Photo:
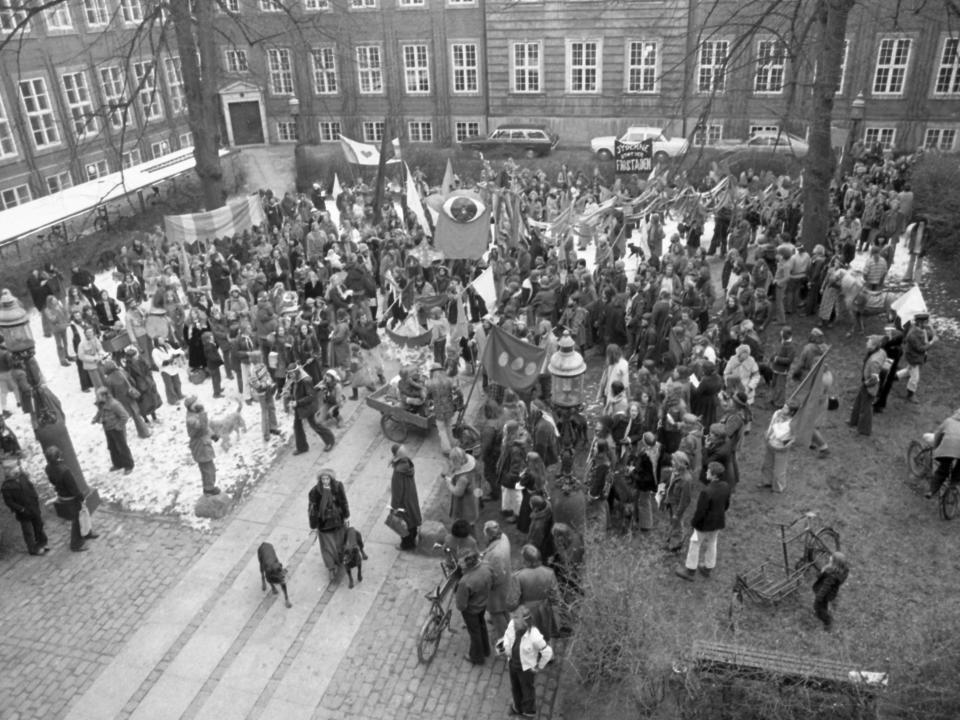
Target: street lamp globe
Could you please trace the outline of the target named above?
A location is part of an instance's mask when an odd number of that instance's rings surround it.
[[[558,349],[549,360],[547,369],[552,378],[552,384],[553,390],[552,403],[556,408],[576,408],[582,404],[584,391],[584,379],[587,366],[582,356],[576,349],[576,345],[569,331],[565,331],[558,342]]]
[[[7,289],[3,289],[0,293],[0,333],[3,337],[8,350],[14,353],[33,350],[35,347],[35,343],[30,326],[29,317],[19,300]]]

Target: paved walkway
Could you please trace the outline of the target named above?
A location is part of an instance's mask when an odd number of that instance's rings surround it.
[[[56,571],[25,555],[4,576],[0,657],[8,671],[0,674],[0,718],[94,720],[125,718],[160,720],[167,718],[263,719],[502,718],[509,703],[509,682],[502,660],[477,669],[462,660],[468,640],[458,615],[431,666],[417,664],[415,636],[427,612],[425,594],[440,576],[437,558],[397,552],[395,535],[382,524],[389,499],[389,443],[379,431],[379,414],[356,403],[336,448],[326,455],[315,437],[309,454],[283,456],[265,481],[215,538],[195,534],[171,523],[96,514],[105,536],[83,557],[59,549],[50,560]],[[351,591],[344,580],[331,586],[306,520],[306,495],[319,467],[330,466],[346,484],[353,524],[363,532],[368,551],[364,580]],[[272,542],[290,571],[291,609],[261,589],[255,549],[264,539]],[[441,465],[437,439],[410,439],[423,506],[433,505]],[[541,676],[542,717],[550,717],[560,671],[555,667]]]

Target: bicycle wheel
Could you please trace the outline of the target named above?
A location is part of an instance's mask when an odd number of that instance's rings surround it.
[[[955,484],[947,482],[941,491],[939,507],[941,519],[950,520],[956,516],[958,508],[960,504],[960,491]]]
[[[424,664],[429,664],[435,656],[444,630],[449,621],[449,614],[442,614],[436,607],[432,605],[430,613],[420,630],[417,643],[417,653],[419,661]]]
[[[405,423],[388,414],[382,415],[380,424],[385,436],[394,442],[401,443],[405,441],[408,433],[408,429]]]
[[[916,479],[920,480],[928,478],[932,472],[932,449],[924,443],[918,440],[912,440],[909,445],[907,451],[907,459],[908,467],[912,476]]]

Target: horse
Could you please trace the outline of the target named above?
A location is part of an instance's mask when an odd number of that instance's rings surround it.
[[[858,270],[846,270],[840,280],[840,291],[847,309],[853,319],[851,329],[847,336],[852,336],[854,329],[859,329],[861,334],[865,334],[863,317],[873,315],[883,315],[889,320],[892,316],[891,306],[901,293],[887,290],[879,290],[873,291],[866,288],[862,271]]]

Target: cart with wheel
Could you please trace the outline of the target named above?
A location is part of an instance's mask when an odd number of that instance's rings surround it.
[[[406,440],[411,427],[425,433],[437,425],[430,406],[426,405],[423,413],[415,412],[408,408],[396,394],[390,385],[386,385],[365,398],[367,405],[381,413],[380,425],[385,436],[394,442],[401,443]],[[452,429],[454,437],[465,451],[474,455],[479,451],[480,437],[479,432],[463,420],[466,405],[460,409]]]
[[[746,598],[759,604],[776,605],[797,590],[802,585],[809,570],[820,571],[828,562],[832,553],[840,550],[840,540],[838,532],[830,527],[815,528],[812,523],[817,514],[809,512],[789,523],[778,524],[782,551],[783,573],[775,570],[766,562],[755,568],[737,575],[734,586],[734,594],[741,603]],[[799,547],[801,555],[791,564],[791,549]],[[799,524],[803,524],[799,532],[794,528]]]

